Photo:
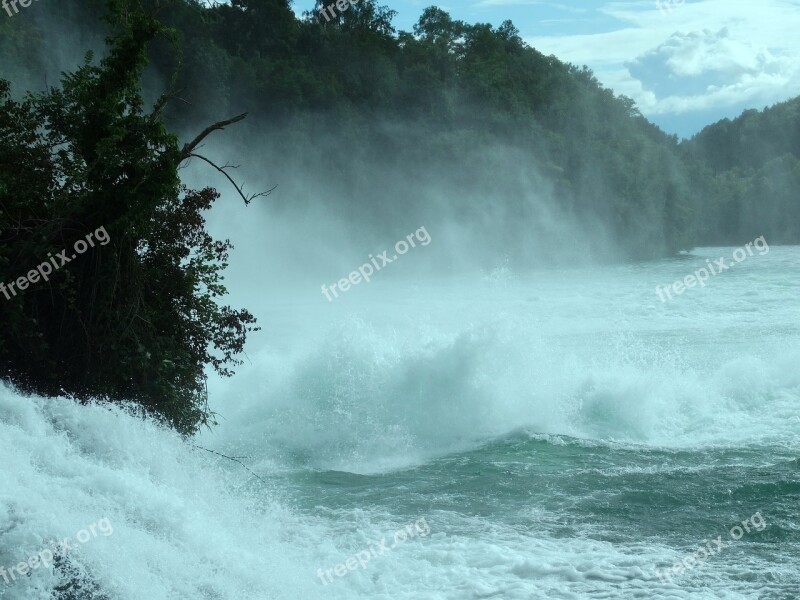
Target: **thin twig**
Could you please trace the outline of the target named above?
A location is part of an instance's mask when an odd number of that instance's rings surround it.
[[[245,204],[249,205],[251,201],[259,197],[267,196],[278,187],[277,185],[269,190],[249,196],[245,195],[243,189],[230,177],[225,169],[236,168],[238,167],[234,165],[224,165],[222,168],[209,159],[201,155],[194,153],[190,153],[187,157],[195,157],[205,161],[225,176],[244,200]]]
[[[203,450],[239,464],[250,473],[255,477],[261,481],[262,483],[267,484],[267,481],[261,477],[253,471],[246,465],[240,460],[250,457],[231,457],[223,454],[216,451],[205,448],[195,444],[192,444],[192,447]]]

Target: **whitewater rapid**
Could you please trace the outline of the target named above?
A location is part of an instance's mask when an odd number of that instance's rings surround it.
[[[800,544],[791,508],[800,496],[796,462],[800,438],[800,248],[773,247],[769,254],[751,258],[699,288],[664,303],[654,291],[733,249],[700,249],[676,259],[634,265],[579,267],[520,274],[504,268],[462,277],[412,277],[405,272],[353,288],[335,302],[327,302],[312,279],[250,288],[237,299],[257,314],[263,330],[249,342],[246,361],[233,380],[211,380],[211,408],[220,414],[218,427],[190,443],[119,408],[26,397],[0,387],[0,566],[8,568],[35,555],[51,539],[69,537],[105,517],[114,531],[75,546],[68,556],[87,598],[129,599],[500,598],[791,598],[800,585],[795,567]],[[671,585],[661,585],[653,571],[759,510],[770,525]],[[430,529],[326,584],[318,575],[423,518]],[[0,577],[0,598],[49,599],[61,572],[42,567],[8,585]],[[234,271],[233,281],[259,281],[254,272]],[[247,468],[202,448],[239,458]]]

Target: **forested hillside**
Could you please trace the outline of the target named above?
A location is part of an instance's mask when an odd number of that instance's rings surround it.
[[[737,244],[737,240],[764,235],[774,243],[800,243],[800,98],[797,98],[760,111],[750,109],[734,120],[726,119],[709,126],[684,144],[688,161],[702,163],[704,177],[709,183],[709,195],[701,204],[698,238],[701,243]]]
[[[309,190],[323,190],[331,203],[344,203],[356,229],[366,226],[378,237],[387,235],[384,207],[402,221],[405,215],[455,208],[464,228],[473,228],[480,218],[508,233],[503,251],[487,250],[489,263],[500,254],[521,265],[575,258],[563,233],[547,227],[550,215],[569,219],[594,258],[653,258],[702,244],[733,243],[762,234],[776,242],[800,242],[799,207],[793,194],[798,185],[798,101],[717,123],[683,145],[644,119],[630,100],[602,87],[587,68],[568,65],[523,43],[509,20],[498,27],[456,21],[439,8],[425,8],[412,32],[396,31],[391,22],[395,12],[373,0],[358,2],[329,21],[313,9],[298,20],[287,0],[240,0],[209,7],[194,0],[147,2],[160,19],[179,30],[180,41],[161,40],[151,48],[151,69],[144,80],[153,99],[166,89],[182,100],[169,105],[166,122],[186,135],[199,124],[247,111],[251,114],[249,135],[238,139],[241,152],[269,157],[262,169],[269,183],[280,183],[286,202],[304,202]],[[102,0],[79,0],[69,5],[47,4],[0,23],[3,75],[17,84],[12,93],[54,82],[58,72],[90,47],[102,51],[101,41],[108,31],[98,18],[105,10]],[[476,242],[494,246],[476,230]]]
[[[192,132],[198,124],[247,111],[250,115],[249,136],[237,139],[244,152],[269,157],[263,164],[267,184],[279,184],[285,201],[305,202],[303,190],[323,190],[330,203],[345,203],[356,228],[369,228],[377,237],[389,235],[388,221],[408,221],[417,227],[420,213],[455,212],[461,228],[472,229],[475,243],[487,245],[487,265],[503,256],[522,266],[591,255],[596,259],[661,256],[693,245],[693,210],[699,201],[680,156],[676,137],[668,136],[644,119],[630,100],[601,87],[588,69],[570,66],[525,45],[510,21],[494,28],[486,24],[468,25],[435,8],[426,8],[412,32],[396,32],[392,25],[393,11],[370,0],[357,3],[330,22],[315,13],[298,20],[285,0],[234,0],[231,5],[207,7],[191,0],[152,3],[160,18],[181,32],[178,46],[163,39],[151,48],[151,69],[145,79],[153,99],[165,89],[186,102],[171,102],[166,121],[180,132]],[[106,31],[96,18],[102,11],[102,2],[79,0],[68,7],[45,4],[3,22],[3,74],[26,86],[53,82],[65,56],[81,54],[69,40],[95,47]],[[573,223],[568,232],[548,225],[556,219]],[[496,248],[496,231],[504,231],[503,248]],[[171,81],[174,68],[182,58],[178,79]]]

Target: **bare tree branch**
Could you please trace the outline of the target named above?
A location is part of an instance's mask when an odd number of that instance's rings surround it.
[[[215,451],[193,444],[192,443],[192,447],[203,450],[239,464],[247,470],[252,475],[258,479],[263,483],[267,484],[267,481],[261,477],[244,464],[240,459],[246,458],[248,457],[231,457]]]
[[[201,132],[192,142],[185,144],[181,152],[181,159],[184,160],[190,156],[194,150],[208,135],[214,131],[223,129],[227,126],[236,123],[245,119],[248,113],[244,113],[237,116],[211,125]]]
[[[256,198],[268,196],[273,190],[277,188],[277,185],[267,191],[247,196],[242,188],[229,176],[225,169],[235,169],[239,166],[227,164],[221,167],[217,165],[209,159],[201,155],[195,153],[191,153],[186,157],[196,157],[208,163],[218,171],[223,174],[234,187],[247,205]]]

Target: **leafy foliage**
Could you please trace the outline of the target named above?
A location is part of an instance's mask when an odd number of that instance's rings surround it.
[[[1,300],[0,374],[25,390],[47,395],[68,394],[84,400],[95,397],[138,401],[144,412],[157,415],[183,433],[191,433],[214,418],[207,410],[204,365],[209,364],[221,374],[228,375],[255,320],[249,312],[218,305],[215,301],[226,293],[221,278],[230,245],[228,241],[215,241],[205,232],[203,214],[219,196],[214,189],[190,190],[181,185],[177,170],[184,158],[175,135],[168,132],[160,116],[162,101],[152,113],[145,113],[139,82],[147,62],[146,44],[157,35],[172,37],[171,31],[129,3],[111,2],[115,32],[106,58],[95,67],[89,54],[84,66],[63,78],[62,86],[17,102],[11,99],[8,82],[0,82],[0,261],[0,282],[13,282],[41,263],[103,227],[110,241],[95,245],[25,291]]]
[[[800,97],[760,111],[748,110],[734,120],[725,119],[707,128],[682,145],[687,159],[701,166],[701,183],[707,191],[701,214],[702,238],[709,243],[735,244],[763,235],[772,243],[800,243],[800,203],[796,194],[800,186]]]

